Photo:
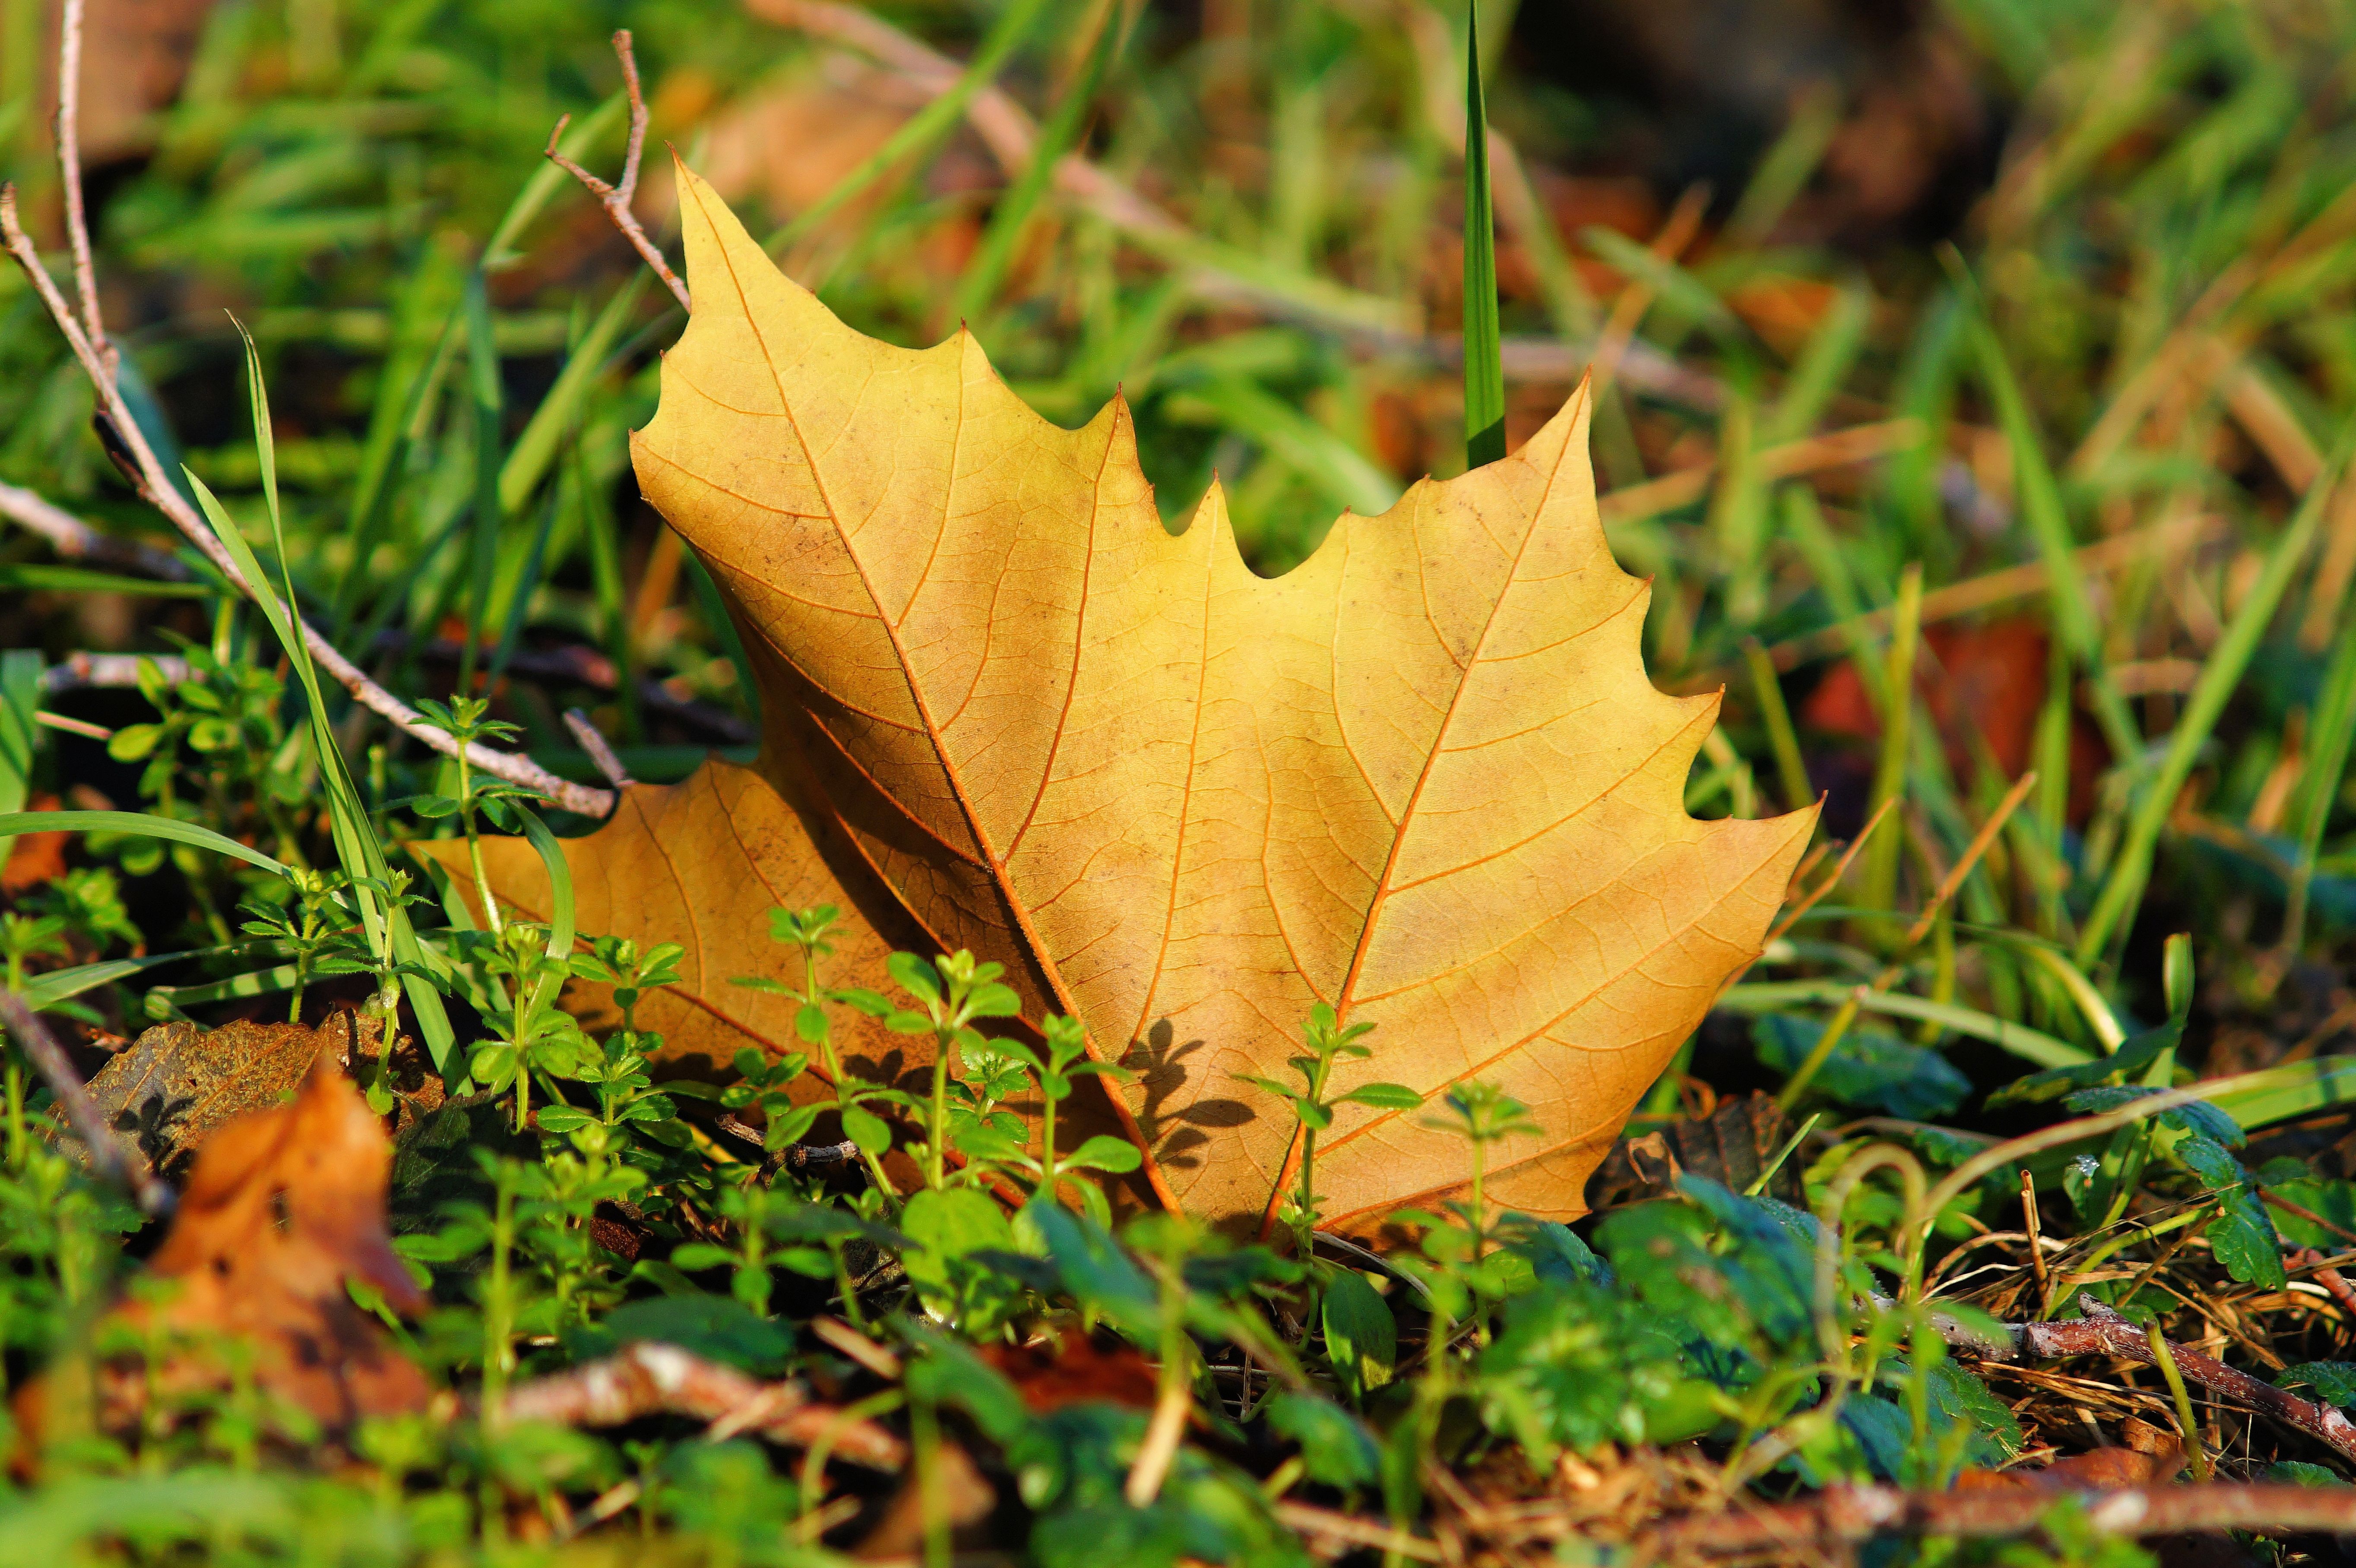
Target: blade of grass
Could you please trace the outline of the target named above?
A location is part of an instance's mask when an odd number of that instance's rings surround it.
[[[2101,633],[2077,559],[2074,539],[2055,477],[2047,461],[2036,425],[2008,357],[1964,265],[1951,248],[1944,253],[1971,316],[1966,330],[1981,379],[2012,455],[2016,498],[2047,566],[2055,629],[2087,677],[2093,694],[2094,715],[2115,758],[2133,758],[2143,749],[2138,729],[2110,676],[2103,655]]]
[[[1107,6],[1101,12],[1098,33],[1081,72],[1067,89],[1044,126],[1020,178],[994,204],[989,224],[958,286],[953,305],[960,319],[969,324],[980,321],[998,293],[1033,213],[1051,186],[1056,163],[1076,144],[1112,62],[1119,54],[1127,35],[1119,7]]]
[[[304,686],[314,752],[329,807],[330,832],[340,861],[354,882],[353,893],[371,952],[381,961],[414,965],[425,958],[401,902],[389,897],[395,885],[374,826],[337,741],[307,645],[294,623],[295,603],[276,484],[274,441],[258,348],[240,323],[246,353],[251,405],[268,517],[286,599],[281,603],[241,530],[216,497],[192,473],[187,475],[206,518],[241,572],[255,589],[254,599]],[[433,985],[413,974],[402,976],[402,986],[434,1061],[439,1069],[455,1045],[455,1033]]]
[[[991,84],[1046,8],[1045,0],[1015,0],[1001,12],[956,82],[915,114],[866,159],[841,178],[817,202],[769,236],[765,245],[772,253],[790,247],[815,230],[830,215],[868,189],[878,178],[932,148],[959,123],[974,96]]]
[[[506,210],[487,243],[479,267],[486,272],[502,271],[524,260],[524,253],[513,248],[514,242],[560,190],[573,184],[570,175],[552,160],[541,163]],[[601,138],[621,124],[627,112],[626,93],[617,89],[588,114],[575,121],[560,144],[560,151],[577,163],[588,157]]]
[[[1913,673],[1919,639],[1922,574],[1920,563],[1912,563],[1901,576],[1883,684],[1882,742],[1869,799],[1874,810],[1899,800],[1905,793],[1914,699]],[[1881,911],[1895,908],[1901,836],[1887,833],[1877,839],[1868,851],[1859,901],[1865,907]]]
[[[133,958],[102,961],[44,973],[29,977],[19,994],[36,1012],[100,987],[155,968],[237,951],[237,947],[214,947]]]
[[[210,598],[220,590],[205,582],[177,582],[126,576],[84,568],[37,563],[0,565],[0,589],[59,592],[104,592],[151,598]]]
[[[583,402],[601,374],[610,368],[612,350],[652,273],[639,269],[608,302],[572,354],[500,465],[497,482],[498,504],[503,515],[516,515],[555,460],[562,442],[576,423]]]
[[[1340,436],[1296,407],[1253,382],[1219,378],[1164,400],[1163,411],[1175,421],[1194,420],[1245,433],[1311,480],[1340,504],[1367,517],[1388,511],[1402,492],[1398,482]]]
[[[622,731],[625,741],[636,741],[644,740],[644,725],[637,689],[636,668],[616,522],[610,503],[599,495],[587,469],[588,458],[577,443],[567,472],[566,500],[580,510],[580,527],[587,540],[598,626],[614,667],[617,699],[622,709]]]
[[[1813,432],[1853,367],[1862,345],[1870,313],[1870,297],[1862,287],[1841,289],[1820,324],[1808,338],[1772,411],[1760,422],[1759,440],[1761,445],[1778,445],[1800,440]]]
[[[2216,723],[2244,673],[2315,537],[2331,489],[2345,461],[2349,442],[2346,438],[2308,491],[2208,659],[2172,732],[2158,773],[2136,799],[2111,869],[2080,933],[2074,954],[2081,966],[2092,966],[2109,954],[2114,943],[2125,939],[2146,885],[2159,834]]]
[[[1805,769],[1796,733],[1782,692],[1779,677],[1762,645],[1755,636],[1744,640],[1744,649],[1762,723],[1767,730],[1787,808],[1800,810],[1815,797]]]
[[[713,635],[737,672],[737,693],[745,713],[757,729],[760,718],[760,695],[746,649],[735,623],[701,559],[691,550],[685,552],[681,570],[691,584],[700,607]]]
[[[572,954],[575,933],[575,895],[568,864],[559,842],[536,813],[519,805],[515,806],[524,835],[539,855],[549,878],[551,890],[551,917],[547,955],[561,965]],[[552,1003],[564,977],[560,970],[542,976],[530,1000],[534,1009]]]
[[[2324,833],[2347,769],[2352,739],[2356,741],[2356,635],[2341,631],[2312,720],[2312,745],[2299,785],[2297,856],[2287,895],[2280,947],[2286,955],[2295,955],[2303,944],[2310,891]]]
[[[502,512],[500,442],[504,398],[498,353],[494,340],[484,277],[479,269],[468,274],[465,297],[469,351],[470,386],[475,420],[477,484],[472,503],[467,609],[457,690],[472,692],[483,626],[488,610]]]
[[[2072,1065],[2097,1060],[2094,1052],[2040,1030],[1958,1004],[1937,1002],[1902,993],[1868,989],[1858,1002],[1862,1010],[1895,1017],[1935,1022],[1958,1033],[1984,1040],[2017,1057],[2044,1067]],[[1749,982],[1730,987],[1714,1005],[1741,1013],[1780,1012],[1797,1005],[1847,1002],[1858,988],[1852,981]]]
[[[504,623],[488,667],[488,684],[496,687],[519,646],[532,596],[541,581],[548,544],[560,511],[562,497],[552,494],[541,509],[541,516],[508,595]]]
[[[1708,516],[1708,528],[1718,548],[1719,564],[1727,579],[1724,596],[1726,616],[1737,628],[1752,626],[1765,611],[1768,587],[1763,559],[1768,525],[1769,493],[1761,472],[1755,432],[1755,406],[1749,389],[1737,384],[1720,424],[1719,476]]]
[[[1801,94],[1785,129],[1762,155],[1727,225],[1726,240],[1731,248],[1747,249],[1760,245],[1814,176],[1840,125],[1842,108],[1839,91],[1828,82],[1820,81]]]
[[[1886,707],[1883,664],[1876,656],[1874,632],[1842,544],[1827,525],[1812,485],[1804,483],[1786,485],[1782,495],[1783,532],[1807,567],[1810,577],[1835,613],[1837,634],[1844,638],[1867,696],[1878,713]]]
[[[1485,98],[1481,66],[1478,0],[1467,0],[1465,145],[1464,149],[1463,322],[1464,420],[1467,470],[1501,460],[1505,455],[1505,389],[1495,266],[1494,208],[1491,187]]]
[[[183,1017],[187,1008],[225,1000],[283,993],[291,990],[302,976],[300,967],[292,962],[268,968],[203,983],[182,986],[150,987],[142,999],[143,1007],[150,1018],[166,1019]]]
[[[229,855],[279,876],[291,875],[286,866],[265,853],[197,825],[150,814],[106,810],[72,810],[67,811],[0,813],[0,839],[35,832],[101,832],[166,839]]]

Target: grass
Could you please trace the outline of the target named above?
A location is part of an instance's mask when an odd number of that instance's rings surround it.
[[[1597,1198],[1657,1199],[1673,1152],[1689,1180],[1667,1199],[1545,1226],[1451,1212],[1388,1258],[1234,1250],[1170,1218],[1113,1236],[1087,1196],[1119,1154],[1066,1155],[1053,1171],[991,1142],[991,1115],[1023,1087],[1068,1082],[1074,1057],[969,1054],[964,1074],[904,1104],[849,1091],[850,1157],[746,1182],[760,1157],[716,1129],[722,1108],[791,1125],[788,1063],[748,1062],[723,1105],[654,1082],[627,1020],[583,1036],[552,1007],[570,931],[459,932],[460,901],[408,904],[382,846],[479,812],[547,837],[524,808],[321,690],[266,619],[216,591],[0,533],[0,805],[80,812],[55,862],[19,837],[1,938],[10,981],[48,1014],[130,1035],[180,1010],[284,1017],[407,992],[430,1056],[363,1071],[382,1108],[470,1065],[496,1114],[464,1125],[430,1200],[395,1205],[435,1303],[410,1348],[474,1413],[362,1425],[330,1449],[225,1397],[53,1442],[37,1482],[0,1491],[0,1557],[110,1563],[815,1560],[866,1539],[936,1561],[958,1549],[1054,1563],[1536,1560],[1565,1536],[1599,1554],[1727,1497],[1802,1503],[1840,1479],[1942,1488],[1961,1468],[2033,1467],[2103,1443],[2185,1445],[2222,1480],[2346,1481],[2351,1460],[2202,1381],[2197,1357],[2303,1399],[2356,1398],[2356,1295],[2329,1271],[2356,1240],[2356,507],[2341,433],[2356,411],[2356,161],[2344,69],[2356,7],[1949,1],[1936,9],[1991,113],[2002,157],[1945,242],[1854,222],[1836,243],[1822,204],[1841,188],[1843,102],[1801,93],[1739,188],[1606,202],[1608,106],[1553,86],[1483,16],[1472,69],[1460,11],[1398,5],[1205,6],[1200,27],[1099,0],[890,12],[949,59],[898,72],[723,2],[340,6],[329,0],[216,9],[184,87],[91,186],[126,391],[165,463],[277,583],[389,687],[413,700],[469,690],[478,676],[520,745],[569,777],[596,774],[560,717],[584,709],[641,778],[670,777],[757,731],[741,650],[700,568],[635,496],[627,438],[680,314],[575,185],[536,155],[562,113],[566,151],[610,175],[626,105],[605,37],[635,30],[654,131],[697,167],[738,169],[788,269],[878,336],[926,344],[964,321],[1033,406],[1066,423],[1120,391],[1165,517],[1190,510],[1215,471],[1258,570],[1531,432],[1594,364],[1603,510],[1615,552],[1655,582],[1644,652],[1674,691],[1726,690],[1723,724],[1690,782],[1698,815],[1762,815],[1827,794],[1826,837],[1796,911],[1642,1105]],[[8,1062],[0,1347],[11,1388],[101,1351],[91,1317],[159,1233],[40,1135],[48,1103],[20,1059]],[[498,1424],[500,1390],[606,1355],[633,1338],[669,1338],[743,1375],[802,1381],[906,1451],[906,1486],[672,1413],[601,1433]],[[0,273],[0,473],[112,535],[169,548],[88,422],[89,393],[28,286]],[[2154,1350],[2041,1368],[1954,1352],[1917,1306],[1834,1319],[1832,1281],[2020,1326],[2118,1314]],[[822,917],[779,924],[813,1049],[842,1007],[884,1007],[949,1037],[992,1015],[993,977],[910,959],[895,997],[828,998]],[[8,54],[5,157],[46,249],[58,212],[37,80]],[[193,667],[136,687],[40,683],[69,655],[133,649]],[[2067,1509],[2008,1561],[2113,1562]],[[937,1157],[1055,1188],[1013,1221]],[[923,1128],[924,1179],[895,1191],[884,1112]],[[1070,1378],[1113,1400],[1069,1400],[1020,1344],[1057,1334]],[[662,984],[661,954],[594,948],[599,976]],[[1036,135],[994,147],[976,128],[1001,91]],[[1452,1110],[1477,1149],[1513,1108],[1471,1100]],[[651,166],[641,207],[658,238],[669,179]],[[1055,160],[1085,154],[1100,177],[1076,189]]]

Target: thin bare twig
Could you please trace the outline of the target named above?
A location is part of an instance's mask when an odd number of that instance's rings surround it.
[[[634,783],[612,746],[580,709],[564,710],[562,718],[569,731],[580,744],[600,773],[619,792]]]
[[[98,299],[93,256],[86,219],[79,147],[79,103],[85,0],[65,0],[60,21],[59,71],[56,136],[68,233],[83,328],[111,384],[118,365],[116,353],[105,334]]]
[[[268,587],[248,582],[204,519],[172,483],[134,418],[107,365],[57,287],[19,221],[14,186],[0,187],[0,236],[26,272],[101,397],[101,415],[130,457],[142,498],[160,510],[232,584],[257,601]],[[367,708],[437,752],[455,755],[460,748],[447,734],[425,723],[411,708],[367,677],[290,605],[313,659]],[[609,814],[617,798],[612,792],[583,786],[557,777],[529,759],[477,743],[465,748],[469,763],[487,773],[538,791],[566,810],[600,817]]]
[[[1883,1535],[2006,1537],[2031,1534],[2048,1519],[2060,1492],[2038,1487],[1916,1493],[1867,1485],[1832,1488],[1805,1501],[1674,1520],[1647,1531],[1641,1543],[1643,1560],[1666,1562],[1774,1551],[1798,1554],[1798,1558]],[[2087,1521],[2099,1533],[2136,1537],[2250,1529],[2276,1536],[2296,1532],[2356,1534],[2356,1488],[2259,1484],[2084,1490]]]
[[[28,489],[0,482],[0,514],[46,539],[57,555],[70,560],[100,561],[133,570],[145,575],[167,581],[187,581],[191,576],[184,562],[167,552],[112,537]]]
[[[897,1436],[869,1421],[843,1421],[837,1407],[810,1401],[806,1387],[796,1381],[765,1383],[669,1344],[639,1341],[614,1355],[561,1373],[520,1383],[508,1392],[498,1411],[502,1420],[612,1427],[656,1414],[680,1415],[702,1421],[723,1434],[744,1430],[783,1445],[804,1447],[830,1435],[830,1450],[863,1467],[894,1473],[906,1463],[905,1445]]]
[[[16,992],[0,987],[0,1019],[48,1084],[75,1134],[88,1152],[92,1170],[132,1194],[143,1211],[156,1218],[171,1213],[177,1200],[173,1189],[156,1178],[150,1165],[135,1147],[129,1147],[109,1127],[63,1051],[39,1018]]]
[[[2304,1400],[2182,1345],[2170,1343],[2168,1351],[2184,1378],[2249,1406],[2320,1441],[2346,1457],[2356,1460],[2356,1424],[2329,1403]],[[1987,1348],[1983,1339],[1965,1340],[1982,1346],[1982,1359],[2009,1360],[2027,1355],[2051,1360],[2098,1353],[2156,1366],[2159,1364],[2146,1334],[2089,1294],[2082,1293],[2078,1302],[2083,1316],[2080,1319],[2007,1325],[2011,1347]]]
[[[139,686],[140,665],[151,662],[166,683],[176,685],[192,678],[193,670],[186,659],[178,656],[77,652],[43,672],[41,687],[48,694],[87,688],[130,688]]]
[[[603,206],[612,222],[669,288],[683,311],[691,308],[690,291],[644,230],[632,210],[648,116],[643,99],[629,29],[620,29],[611,40],[621,67],[626,91],[630,126],[622,176],[617,186],[602,180],[559,150],[559,141],[570,122],[570,114],[561,116],[551,134],[544,155],[579,181]]]

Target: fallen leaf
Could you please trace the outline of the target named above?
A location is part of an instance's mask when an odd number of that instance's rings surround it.
[[[2148,1452],[2130,1447],[2103,1447],[2068,1456],[2040,1468],[2019,1467],[2000,1471],[1967,1468],[1957,1475],[1954,1485],[1959,1489],[2019,1489],[2076,1490],[2139,1488],[2166,1483],[2183,1468],[2186,1461],[2182,1447],[2171,1437]]]
[[[1640,1136],[1621,1138],[1597,1168],[1587,1185],[1587,1205],[1598,1211],[1672,1194],[1680,1175],[1699,1175],[1736,1191],[1746,1191],[1790,1134],[1783,1111],[1772,1098],[1755,1091],[1745,1096],[1722,1099],[1708,1116],[1684,1117]],[[1799,1173],[1802,1162],[1788,1157],[1768,1182],[1766,1195],[1793,1202],[1804,1202]]]
[[[1546,1131],[1489,1151],[1493,1200],[1551,1218],[1583,1212],[1583,1179],[1728,973],[1754,955],[1815,817],[1695,822],[1681,792],[1719,699],[1664,696],[1644,677],[1639,644],[1650,591],[1612,561],[1596,513],[1582,390],[1516,454],[1452,481],[1419,483],[1380,518],[1344,517],[1311,560],[1279,580],[1256,578],[1239,559],[1215,485],[1180,535],[1162,528],[1119,400],[1076,432],[1048,424],[1003,386],[969,334],[918,353],[863,337],[780,273],[707,186],[682,170],[682,228],[696,311],[664,366],[661,409],[633,443],[642,490],[703,559],[735,612],[760,679],[766,742],[755,770],[713,766],[672,791],[636,790],[606,828],[569,847],[585,929],[689,944],[667,1030],[673,1049],[724,1061],[745,1040],[788,1050],[787,1005],[727,987],[728,976],[798,972],[756,911],[835,901],[864,917],[835,963],[835,983],[868,983],[885,947],[972,951],[1007,965],[1029,1008],[1080,1017],[1096,1052],[1138,1070],[1113,1106],[1144,1150],[1154,1197],[1237,1230],[1262,1221],[1295,1153],[1290,1108],[1237,1074],[1285,1075],[1312,1004],[1376,1026],[1374,1060],[1344,1065],[1333,1087],[1399,1081],[1429,1097],[1478,1076],[1531,1104]],[[1465,1142],[1425,1114],[1351,1105],[1320,1140],[1318,1176],[1331,1226],[1366,1230],[1397,1205],[1456,1193],[1470,1176]],[[528,848],[494,846],[493,880],[525,911],[546,907],[546,882]],[[866,1035],[862,1050],[920,1051],[922,1040]]]
[[[925,1480],[912,1473],[884,1504],[875,1523],[848,1554],[855,1561],[916,1562],[926,1545],[927,1510]],[[935,1451],[931,1486],[938,1520],[953,1532],[964,1531],[984,1520],[997,1505],[997,1493],[962,1445],[945,1441]]]
[[[109,1125],[131,1137],[159,1172],[176,1178],[208,1134],[241,1115],[276,1106],[295,1092],[324,1049],[348,1061],[356,1049],[348,1029],[359,1029],[358,1052],[371,1052],[375,1024],[347,1011],[319,1031],[297,1024],[236,1021],[209,1030],[185,1019],[150,1027],[104,1065],[88,1084],[91,1099]]]
[[[980,1348],[981,1358],[1016,1388],[1025,1406],[1034,1413],[1046,1413],[1076,1402],[1098,1401],[1141,1410],[1151,1409],[1156,1402],[1159,1378],[1155,1365],[1131,1346],[1118,1344],[1109,1349],[1099,1349],[1092,1337],[1076,1333],[1060,1340],[1020,1345],[993,1344]]]
[[[160,1312],[164,1326],[192,1341],[187,1359],[165,1372],[165,1387],[226,1381],[200,1340],[225,1334],[251,1346],[254,1381],[264,1392],[292,1401],[329,1427],[423,1407],[430,1392],[423,1373],[399,1352],[382,1326],[351,1303],[347,1280],[369,1285],[398,1311],[416,1312],[426,1300],[391,1246],[384,1218],[391,1149],[379,1120],[329,1055],[322,1051],[291,1104],[244,1116],[216,1131],[200,1147],[170,1232],[149,1263],[150,1275],[179,1284],[159,1307],[134,1301],[118,1310],[134,1321]]]
[[[1978,626],[1936,625],[1922,634],[1928,656],[1917,662],[1917,690],[1940,733],[1951,769],[1967,778],[1980,767],[1981,741],[2007,779],[2016,778],[2030,765],[2037,723],[2048,694],[2050,644],[2044,626],[2032,621],[2007,620]],[[1872,742],[1879,740],[1879,720],[1854,664],[1843,662],[1831,667],[1801,707],[1802,728]],[[2105,752],[2091,720],[2073,709],[2069,820],[2082,823],[2092,810],[2094,784],[2104,766]]]
[[[5,865],[0,865],[0,892],[14,896],[48,884],[66,873],[65,851],[70,836],[63,832],[37,832],[20,835],[9,839]],[[60,803],[55,795],[35,795],[25,808],[36,812],[57,810]]]

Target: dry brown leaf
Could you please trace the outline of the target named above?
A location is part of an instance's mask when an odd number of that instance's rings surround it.
[[[379,1120],[327,1053],[321,1052],[292,1103],[242,1117],[219,1129],[201,1146],[170,1232],[149,1264],[151,1275],[178,1282],[179,1288],[155,1308],[135,1301],[121,1310],[135,1319],[153,1310],[192,1347],[188,1361],[166,1372],[164,1384],[207,1382],[220,1371],[203,1352],[203,1341],[226,1335],[250,1345],[257,1387],[295,1403],[329,1426],[422,1407],[430,1392],[423,1373],[399,1352],[381,1326],[350,1302],[345,1282],[360,1280],[404,1313],[422,1309],[426,1300],[391,1248],[384,1213],[391,1150]]]
[[[156,1169],[176,1179],[189,1155],[212,1131],[247,1114],[276,1106],[297,1090],[323,1049],[348,1061],[356,1044],[348,1030],[359,1029],[358,1052],[369,1053],[375,1024],[347,1011],[318,1031],[297,1024],[237,1020],[209,1030],[183,1019],[149,1028],[105,1064],[88,1084],[91,1100],[110,1126],[132,1138]]]
[[[1284,1075],[1312,1004],[1376,1026],[1374,1060],[1344,1065],[1333,1087],[1393,1080],[1430,1095],[1484,1077],[1533,1105],[1545,1132],[1491,1152],[1494,1200],[1549,1217],[1580,1213],[1584,1178],[1728,973],[1754,955],[1815,818],[1695,822],[1681,792],[1719,699],[1664,696],[1645,679],[1639,645],[1650,591],[1612,561],[1596,512],[1581,393],[1516,454],[1452,481],[1419,483],[1381,518],[1344,517],[1309,562],[1271,581],[1243,565],[1215,485],[1182,535],[1162,528],[1120,401],[1076,432],[1051,426],[1005,388],[969,335],[918,353],[865,338],[780,274],[707,185],[682,170],[682,228],[696,311],[664,368],[660,411],[633,443],[641,488],[702,557],[736,612],[761,682],[767,742],[755,770],[713,767],[673,791],[636,791],[613,824],[571,847],[584,928],[690,944],[668,1029],[675,1048],[723,1060],[747,1038],[787,1049],[787,1006],[726,987],[728,976],[792,971],[757,912],[773,903],[839,902],[866,917],[832,980],[870,984],[888,945],[966,949],[1004,963],[1032,1006],[1078,1015],[1097,1052],[1140,1070],[1113,1107],[1148,1153],[1144,1177],[1161,1200],[1235,1227],[1260,1221],[1294,1152],[1290,1110],[1236,1074]],[[1423,1114],[1347,1107],[1319,1145],[1329,1224],[1364,1230],[1398,1204],[1447,1197],[1467,1179],[1466,1146]],[[546,882],[525,848],[498,852],[494,880],[525,909],[545,908]],[[874,1053],[922,1041],[862,1036]]]

